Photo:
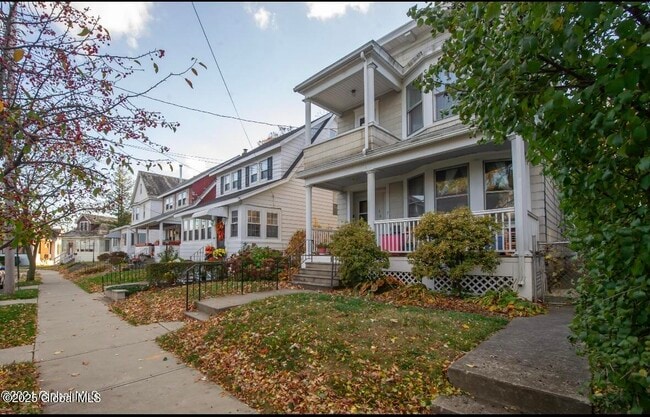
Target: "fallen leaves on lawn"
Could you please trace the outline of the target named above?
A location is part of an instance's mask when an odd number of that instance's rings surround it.
[[[38,378],[38,373],[35,364],[30,362],[23,362],[0,366],[0,391],[16,391],[34,393],[39,393]],[[42,412],[42,404],[40,401],[34,402],[14,402],[8,403],[0,399],[0,414],[33,414]]]
[[[33,344],[35,340],[36,334],[37,304],[13,304],[15,305],[0,306],[0,322],[3,326],[0,326],[0,349]]]

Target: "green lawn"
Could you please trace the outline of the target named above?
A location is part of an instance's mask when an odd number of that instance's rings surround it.
[[[42,284],[42,281],[39,279],[35,279],[37,280],[29,281],[19,281],[16,285],[17,287],[34,286]]]
[[[38,298],[38,289],[17,289],[12,295],[4,294],[0,294],[0,301],[5,300],[27,299]]]
[[[444,377],[444,371],[451,362],[508,323],[504,318],[410,306],[397,306],[356,297],[309,293],[270,298],[233,309],[204,322],[193,322],[176,332],[158,338],[162,347],[175,353],[251,406],[265,413],[428,413],[431,402],[439,394],[457,392]]]
[[[17,391],[31,393],[39,393],[38,374],[35,363],[25,362],[0,366],[0,391]],[[0,399],[0,414],[33,414],[42,412],[42,405],[40,401],[34,402],[25,402],[21,403],[15,402],[8,403]]]
[[[0,349],[25,345],[34,343],[36,335],[37,304],[16,304],[14,305],[0,306]]]

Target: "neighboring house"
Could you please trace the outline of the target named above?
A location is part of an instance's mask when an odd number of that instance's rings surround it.
[[[204,247],[208,244],[226,249],[228,254],[235,253],[247,244],[285,249],[292,235],[299,229],[304,229],[306,204],[310,204],[314,223],[323,227],[333,227],[337,224],[335,195],[329,190],[314,189],[311,202],[306,202],[304,180],[296,179],[296,171],[302,167],[305,143],[317,143],[332,138],[336,131],[335,119],[329,114],[309,123],[310,135],[305,135],[305,128],[301,127],[280,136],[269,139],[250,151],[245,149],[242,154],[215,167],[206,175],[216,180],[197,205],[177,212],[173,217],[182,220],[180,253],[181,257],[196,259],[202,256]]]
[[[478,271],[465,279],[465,286],[478,294],[492,288],[512,287],[528,298],[537,298],[543,289],[539,259],[532,258],[536,242],[558,240],[559,213],[555,190],[543,176],[539,166],[531,166],[525,159],[526,145],[519,136],[501,144],[481,144],[449,109],[453,104],[442,88],[425,94],[411,84],[440,56],[445,34],[433,38],[429,28],[410,22],[377,41],[370,41],[298,85],[294,90],[305,97],[307,122],[309,126],[312,103],[337,115],[338,136],[309,146],[304,151],[304,165],[296,177],[306,180],[308,201],[312,197],[309,191],[318,187],[338,192],[339,224],[364,217],[376,235],[377,243],[391,254],[391,267],[384,273],[396,276],[407,282],[415,282],[405,256],[419,244],[413,237],[413,229],[426,211],[447,211],[460,206],[468,206],[477,216],[491,216],[502,226],[495,236],[495,249],[502,255],[500,268],[489,277]],[[307,238],[316,242],[329,237],[310,230],[314,214],[307,203]],[[449,282],[440,279],[425,282],[435,289],[447,289]]]
[[[200,204],[209,195],[214,196],[215,180],[215,175],[210,173],[215,169],[211,168],[187,180],[183,181],[177,186],[166,189],[156,197],[161,203],[160,213],[138,223],[136,227],[149,229],[149,235],[156,237],[151,237],[146,241],[154,246],[149,246],[149,250],[153,250],[153,256],[158,260],[158,255],[168,247],[180,252],[181,248],[181,219],[173,217],[177,213]],[[203,219],[197,223],[195,230],[198,236],[209,242],[214,237],[212,220]],[[185,257],[190,258],[191,254]]]
[[[149,172],[139,171],[136,177],[131,201],[132,219],[130,225],[112,229],[111,233],[119,236],[119,245],[115,248],[125,252],[131,256],[143,254],[155,257],[155,250],[154,246],[164,238],[164,228],[162,231],[157,221],[153,220],[163,214],[163,200],[160,195],[184,182],[181,177],[175,177]]]
[[[61,229],[55,228],[50,237],[41,239],[40,244],[36,253],[36,258],[35,260],[37,265],[53,265],[59,263],[62,252],[62,248]]]
[[[99,255],[110,252],[114,243],[110,237],[108,237],[109,229],[118,219],[112,217],[85,214],[78,219],[76,229],[62,234],[61,237],[62,259],[63,262],[68,261],[73,259],[77,262],[89,262],[96,261]]]

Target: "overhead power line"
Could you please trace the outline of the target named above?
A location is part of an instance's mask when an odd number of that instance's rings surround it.
[[[194,2],[191,3],[198,21],[211,53],[218,70],[227,92],[234,109],[236,116],[241,119],[232,96],[228,87],[225,79],[221,70],[210,42],[199,15],[196,9]],[[244,126],[243,122],[240,120],[240,123],[246,137],[251,148],[253,147],[249,137]]]

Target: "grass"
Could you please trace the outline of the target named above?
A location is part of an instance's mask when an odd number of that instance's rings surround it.
[[[12,294],[0,294],[0,301],[7,300],[32,299],[38,297],[38,289],[18,289]]]
[[[25,345],[34,343],[36,335],[36,328],[37,308],[37,304],[14,304],[16,305],[0,306],[0,323],[3,323],[0,327],[0,349]]]
[[[15,285],[18,287],[33,286],[42,284],[42,282],[40,278],[38,278],[32,281],[20,281]]]
[[[251,406],[265,413],[427,413],[431,402],[441,393],[449,394],[458,391],[445,380],[444,372],[451,362],[507,323],[505,318],[409,306],[396,306],[359,297],[307,293],[266,299],[227,311],[206,322],[191,322],[178,331],[157,339],[163,348],[172,351]]]
[[[17,391],[31,393],[39,393],[38,376],[37,369],[35,363],[25,362],[0,366],[0,391]],[[21,403],[15,402],[8,403],[0,399],[0,414],[33,414],[42,412],[42,404],[40,401],[34,402],[25,402]]]
[[[116,302],[111,305],[110,309],[125,320],[134,325],[140,325],[170,321],[182,321],[186,319],[185,313],[186,309],[186,286],[180,286],[164,289],[154,288],[131,295],[127,298]],[[234,294],[241,294],[242,288],[238,285],[231,285],[221,286],[215,283],[204,286],[201,295],[202,298]],[[255,282],[244,285],[244,292],[253,292],[265,289],[271,290],[275,289],[275,282],[267,282],[263,283]],[[195,286],[193,292],[190,288],[189,299],[192,311],[194,308],[194,301],[198,300],[198,291]]]

